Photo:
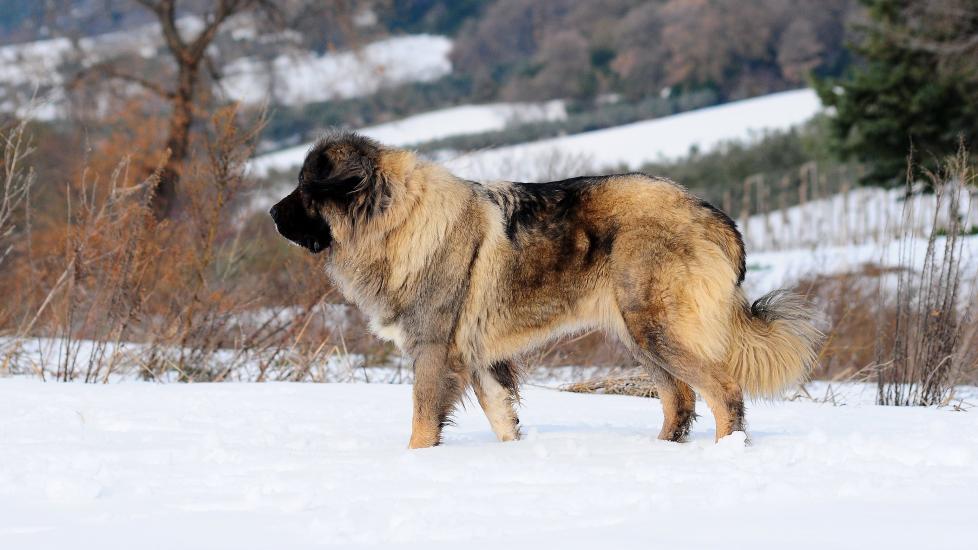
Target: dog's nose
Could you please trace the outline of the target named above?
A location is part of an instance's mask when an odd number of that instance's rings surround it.
[[[274,219],[277,218],[278,209],[278,205],[275,205],[270,208],[269,212],[270,216]]]

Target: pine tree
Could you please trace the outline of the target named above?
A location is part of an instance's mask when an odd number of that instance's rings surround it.
[[[857,160],[869,168],[863,183],[889,185],[901,183],[906,173],[906,157],[912,149],[918,169],[931,168],[940,160],[956,151],[961,137],[971,146],[978,141],[978,89],[959,71],[938,70],[940,60],[936,53],[915,46],[920,30],[929,26],[908,20],[910,0],[861,0],[867,9],[869,22],[859,28],[861,39],[849,47],[860,59],[843,78],[820,80],[816,86],[824,104],[835,111],[832,119],[833,149],[843,157]]]

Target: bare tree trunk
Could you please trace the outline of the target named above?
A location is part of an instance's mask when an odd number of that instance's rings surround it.
[[[169,85],[125,71],[112,62],[100,63],[82,70],[74,80],[75,84],[87,75],[95,74],[135,84],[165,100],[171,107],[166,147],[168,156],[149,205],[158,220],[173,217],[180,207],[180,183],[191,155],[191,137],[196,115],[200,111],[204,97],[199,94],[201,85],[210,86],[209,82],[201,80],[201,69],[208,70],[207,75],[216,81],[220,77],[207,53],[208,48],[216,38],[223,24],[234,15],[250,11],[256,15],[286,27],[285,12],[302,14],[306,17],[327,14],[349,18],[350,9],[345,0],[309,0],[288,3],[269,0],[212,0],[207,3],[210,7],[201,17],[204,22],[202,30],[192,37],[184,37],[178,28],[178,0],[134,0],[152,13],[159,24],[164,44],[176,67],[176,85]]]
[[[169,134],[165,145],[169,151],[169,157],[161,173],[151,207],[157,220],[172,217],[178,206],[178,188],[183,168],[189,156],[191,127],[193,123],[194,98],[198,80],[199,65],[180,63],[179,68],[178,86],[172,101],[172,110],[169,127]]]
[[[156,192],[150,205],[157,219],[172,217],[178,208],[178,186],[186,163],[189,158],[191,129],[194,121],[194,111],[201,66],[206,57],[206,49],[216,37],[220,27],[230,16],[259,2],[255,0],[217,0],[214,10],[205,17],[207,23],[201,32],[190,41],[184,41],[177,28],[176,0],[137,0],[155,14],[160,24],[165,44],[169,50],[177,67],[177,89],[164,93],[172,107],[168,136],[166,144],[169,156],[160,176]]]

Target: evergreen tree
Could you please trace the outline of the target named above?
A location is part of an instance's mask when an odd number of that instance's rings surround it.
[[[833,149],[842,156],[860,161],[869,168],[863,183],[889,185],[902,183],[906,168],[906,158],[912,147],[916,163],[922,168],[932,168],[938,160],[956,151],[961,136],[972,147],[978,140],[978,90],[960,71],[938,70],[940,60],[935,52],[915,46],[917,40],[930,38],[919,36],[920,31],[929,27],[908,19],[911,2],[907,0],[860,0],[867,8],[869,22],[860,27],[861,39],[850,47],[861,60],[853,65],[845,78],[818,81],[817,88],[824,104],[835,110],[832,121]]]

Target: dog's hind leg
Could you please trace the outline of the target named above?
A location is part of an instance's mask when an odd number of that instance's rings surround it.
[[[649,371],[660,393],[664,409],[665,421],[659,438],[677,440],[687,435],[689,426],[694,417],[695,398],[692,388],[703,395],[716,420],[716,440],[733,432],[744,430],[744,406],[742,393],[739,386],[721,364],[701,358],[657,325],[640,315],[625,315],[626,326],[638,349],[633,353]]]
[[[721,364],[698,358],[692,353],[673,343],[660,346],[658,353],[665,358],[665,367],[673,376],[695,388],[705,399],[715,418],[716,424],[716,439],[718,440],[736,431],[745,431],[745,408],[741,388]]]
[[[646,358],[641,361],[649,374],[655,386],[662,405],[664,418],[662,427],[658,439],[677,442],[686,441],[693,422],[697,416],[695,412],[695,395],[692,388],[684,382],[672,376],[669,372]]]
[[[500,441],[512,441],[520,438],[519,421],[515,408],[519,398],[518,392],[519,374],[517,365],[511,361],[502,361],[491,364],[488,368],[477,368],[473,378],[473,389],[478,401],[486,415],[493,430]]]
[[[442,428],[451,421],[450,418],[455,406],[460,400],[466,384],[466,374],[463,369],[461,361],[452,354],[443,346],[423,346],[416,354],[414,363],[415,379],[413,394],[413,413],[412,432],[409,444],[409,448],[420,448],[434,446],[440,444]]]
[[[657,393],[662,405],[664,420],[658,439],[677,442],[686,441],[693,422],[697,416],[695,412],[695,394],[689,385],[670,374],[666,369],[661,366],[662,359],[656,356],[644,346],[640,345],[631,338],[626,337],[624,342],[636,361],[646,370],[656,388]]]

